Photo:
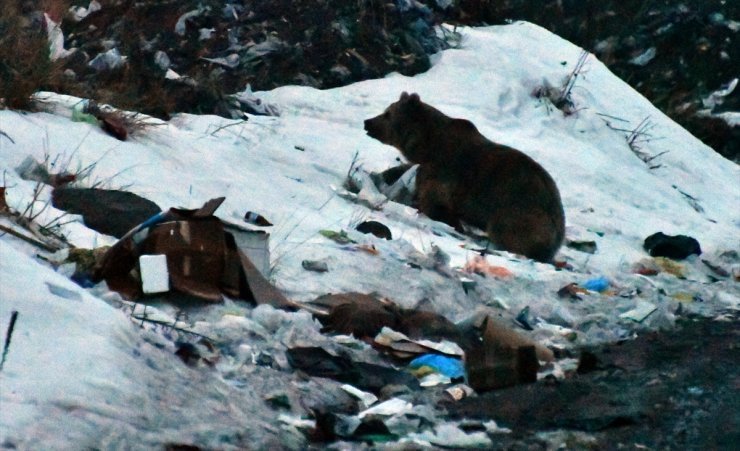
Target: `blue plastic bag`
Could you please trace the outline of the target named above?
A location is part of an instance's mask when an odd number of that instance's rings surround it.
[[[465,377],[465,371],[463,362],[458,358],[449,357],[436,354],[425,354],[413,360],[409,363],[409,368],[412,372],[416,372],[424,367],[444,375],[452,379],[463,378]]]
[[[591,291],[602,292],[609,288],[609,282],[604,276],[592,279],[591,279],[582,284],[580,286]]]

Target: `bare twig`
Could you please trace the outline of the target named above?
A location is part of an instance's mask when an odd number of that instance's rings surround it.
[[[699,202],[699,199],[687,193],[682,190],[676,185],[671,186],[678,191],[682,195],[683,195],[687,202],[696,212],[700,213],[704,213],[705,211]]]
[[[0,131],[0,136],[5,136],[9,141],[10,139],[11,143],[15,144],[15,142],[8,134],[1,130]]]
[[[616,120],[622,122],[629,123],[629,121],[625,119],[618,117],[602,113],[596,113],[597,115],[608,118]]]
[[[247,122],[248,120],[249,119],[245,119],[233,123],[224,125],[217,128],[212,132],[211,131],[210,135],[213,136],[218,132],[229,127],[230,127],[243,124]]]
[[[571,72],[566,79],[562,88],[558,99],[555,105],[569,103],[573,104],[570,98],[571,92],[576,83],[577,79],[581,74],[584,66],[589,56],[589,52],[585,50],[582,50],[576,64]]]
[[[9,349],[14,329],[18,316],[18,311],[13,311],[11,314],[10,322],[7,330],[3,349],[2,358],[0,361],[0,371],[2,371]]]
[[[142,315],[132,315],[132,318],[137,321],[141,321],[142,328],[145,322],[165,327],[167,327],[171,330],[200,337],[209,341],[215,343],[215,340],[209,337],[189,330],[176,327],[176,323],[172,324],[166,321],[150,319],[146,317],[146,312]]]
[[[360,151],[356,150],[353,155],[351,162],[346,175],[344,184],[344,188],[351,192],[355,192],[359,191],[352,180],[352,174],[360,167],[359,160],[359,152]]]
[[[667,150],[662,152],[661,152],[644,160],[647,163],[665,154],[671,152]]]
[[[627,122],[626,120],[601,113],[597,113],[604,121],[607,127],[613,130],[626,133],[625,138],[630,149],[633,153],[645,163],[648,164],[654,160],[671,151],[664,151],[654,155],[649,155],[642,150],[642,144],[663,139],[663,137],[655,137],[650,133],[657,125],[651,121],[649,115],[640,121],[637,126],[632,129],[619,128],[612,125],[610,121],[604,119],[604,117],[620,121]],[[661,167],[659,163],[658,165],[650,165],[647,167],[651,170]]]

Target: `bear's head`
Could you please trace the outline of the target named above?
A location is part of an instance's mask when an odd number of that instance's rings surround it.
[[[417,93],[410,94],[403,92],[398,100],[387,107],[383,113],[373,118],[364,121],[364,128],[369,136],[381,142],[395,147],[401,151],[406,158],[415,163],[422,163],[428,159],[426,138],[430,136],[429,127],[434,125],[429,123],[431,110],[435,110],[431,106],[424,104]]]

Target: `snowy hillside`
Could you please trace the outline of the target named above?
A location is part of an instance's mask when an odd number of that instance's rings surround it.
[[[243,124],[214,116],[183,115],[140,132],[122,143],[93,125],[69,120],[77,98],[42,93],[50,112],[27,114],[0,110],[0,138],[0,161],[9,207],[22,212],[33,196],[34,183],[20,178],[15,170],[28,156],[68,161],[71,170],[95,163],[91,178],[141,195],[165,209],[174,206],[196,208],[213,197],[227,197],[216,215],[239,222],[246,211],[256,211],[271,221],[272,281],[291,299],[305,302],[325,293],[349,291],[376,292],[409,309],[425,299],[433,310],[459,322],[476,310],[489,309],[509,320],[527,307],[536,325],[530,335],[547,345],[563,347],[621,339],[647,328],[671,327],[677,310],[714,317],[740,307],[740,288],[731,278],[712,283],[702,258],[715,263],[725,251],[740,251],[740,170],[670,120],[591,55],[571,92],[577,113],[567,116],[531,93],[546,82],[559,87],[578,61],[580,49],[535,25],[516,23],[506,26],[462,30],[461,48],[441,52],[428,72],[411,78],[397,75],[324,91],[303,87],[285,87],[255,95],[280,109],[280,117],[252,116]],[[173,353],[173,337],[133,324],[118,295],[100,285],[87,290],[77,286],[38,257],[39,250],[6,234],[0,237],[0,337],[4,337],[12,310],[20,313],[0,382],[0,446],[23,449],[152,447],[168,443],[189,443],[222,449],[276,445],[301,449],[304,437],[260,400],[276,390],[287,390],[295,407],[299,398],[317,400],[332,397],[339,384],[304,380],[290,372],[283,353],[288,346],[322,346],[332,351],[344,346],[319,332],[320,327],[306,312],[288,313],[230,303],[191,311],[188,326],[223,343],[221,362],[214,368],[186,368]],[[421,99],[449,115],[471,120],[486,137],[527,153],[547,169],[560,189],[566,213],[567,239],[595,241],[598,249],[594,255],[563,246],[556,259],[570,264],[573,270],[560,270],[501,252],[488,258],[489,263],[509,269],[514,277],[498,278],[464,274],[476,284],[466,295],[457,271],[474,257],[475,242],[460,239],[448,226],[428,220],[409,207],[391,203],[376,211],[338,195],[355,156],[365,171],[380,171],[398,164],[399,152],[366,136],[362,121],[380,113],[404,91],[420,93]],[[681,263],[683,279],[664,272],[650,278],[633,272],[632,266],[648,256],[641,246],[645,237],[657,232],[689,235],[699,240],[704,254]],[[561,287],[601,276],[610,280],[609,292],[584,294],[582,300],[561,299],[556,294]],[[63,232],[75,246],[89,248],[116,242],[75,222],[63,226]],[[353,231],[356,223],[370,218],[388,225],[395,240],[387,241]],[[642,153],[658,157],[646,164],[631,150],[626,137],[642,123],[650,124],[649,135],[638,135]],[[449,272],[422,264],[434,245],[450,256]],[[658,309],[640,324],[619,316],[646,302]],[[359,244],[339,245],[318,233],[323,230],[345,230]],[[252,362],[258,352],[271,352],[281,369],[264,368]],[[326,260],[330,271],[320,274],[302,269],[302,260]],[[51,208],[37,221],[44,223],[63,213]],[[176,308],[161,304],[159,314],[174,319]],[[362,251],[360,244],[373,244],[378,255]],[[39,196],[45,203],[51,188]]]

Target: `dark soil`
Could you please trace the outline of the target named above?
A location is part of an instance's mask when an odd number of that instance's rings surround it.
[[[684,320],[673,331],[649,333],[636,339],[586,352],[581,359],[580,373],[561,381],[543,380],[538,383],[489,392],[445,406],[453,418],[490,419],[513,430],[510,435],[497,435],[496,447],[500,449],[546,449],[547,441],[534,433],[551,430],[583,431],[595,439],[591,443],[573,434],[567,448],[616,449],[648,449],[705,450],[736,449],[740,438],[740,328],[737,321]]]

